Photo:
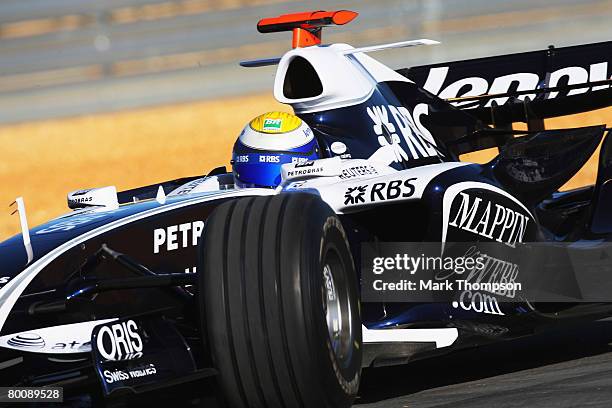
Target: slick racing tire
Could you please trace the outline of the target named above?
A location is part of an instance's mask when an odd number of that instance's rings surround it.
[[[221,204],[208,219],[199,249],[199,277],[202,326],[225,400],[232,407],[273,407],[334,408],[350,406],[359,387],[362,349],[361,327],[356,274],[346,235],[339,219],[327,204],[314,195],[295,193],[275,196],[244,198]]]

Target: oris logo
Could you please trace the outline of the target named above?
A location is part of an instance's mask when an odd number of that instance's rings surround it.
[[[143,342],[138,330],[137,324],[132,320],[107,326],[103,326],[98,332],[96,342],[96,348],[100,355],[107,360],[113,361],[120,360],[128,360],[142,357],[143,346]]]

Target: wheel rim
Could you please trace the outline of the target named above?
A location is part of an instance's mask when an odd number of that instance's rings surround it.
[[[333,251],[329,251],[323,267],[323,301],[329,338],[331,343],[332,349],[339,363],[344,366],[349,363],[352,351],[352,347],[354,330],[352,321],[350,300],[348,287],[346,283],[344,267],[339,258]]]

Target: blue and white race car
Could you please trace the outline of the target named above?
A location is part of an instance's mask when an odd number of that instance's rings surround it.
[[[121,192],[110,186],[69,193],[71,213],[29,229],[23,199],[16,200],[23,233],[0,244],[0,385],[64,387],[65,393],[89,392],[95,386],[107,399],[128,392],[139,393],[213,376],[230,407],[349,407],[358,392],[362,367],[401,363],[465,347],[527,335],[558,322],[599,319],[612,313],[612,301],[536,303],[525,298],[507,302],[490,291],[483,297],[421,301],[365,301],[363,282],[369,281],[362,263],[363,244],[482,242],[516,247],[523,242],[579,243],[593,247],[612,241],[612,145],[605,125],[571,129],[545,130],[544,119],[611,105],[612,42],[392,70],[368,55],[389,48],[433,45],[437,42],[425,39],[358,48],[345,44],[321,45],[322,27],[349,23],[357,13],[346,11],[301,13],[260,20],[259,32],[293,31],[293,48],[279,58],[242,62],[246,68],[278,64],[273,96],[293,109],[307,141],[316,147],[307,151],[281,151],[274,142],[245,133],[233,154],[233,173],[218,168],[207,175],[174,180]],[[583,165],[601,144],[597,184],[564,192],[558,191]],[[500,153],[488,164],[461,162],[461,154],[496,147]],[[281,129],[290,116],[265,118],[253,131]],[[512,122],[527,122],[528,131],[512,131]],[[274,182],[258,183],[259,175]]]

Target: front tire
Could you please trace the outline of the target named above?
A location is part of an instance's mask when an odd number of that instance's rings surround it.
[[[225,398],[231,407],[349,407],[358,391],[361,363],[361,330],[356,273],[346,235],[340,221],[328,205],[314,195],[297,193],[266,197],[253,197],[230,201],[219,206],[208,220],[199,249],[200,306],[204,311],[202,325]]]

